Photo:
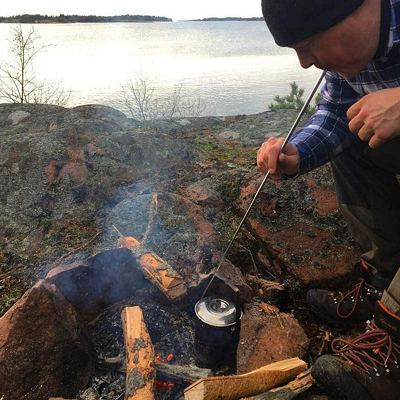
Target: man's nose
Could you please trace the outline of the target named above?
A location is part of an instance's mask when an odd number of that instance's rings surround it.
[[[298,49],[299,50],[295,50],[297,54],[297,56],[302,67],[306,69],[314,65],[317,60],[317,59],[313,54],[313,53],[308,50]]]

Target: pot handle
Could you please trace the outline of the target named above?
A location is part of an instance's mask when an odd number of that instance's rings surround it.
[[[236,305],[236,322],[237,326],[240,321],[241,317],[241,312],[240,291],[237,286],[235,286],[231,281],[230,283],[229,279],[223,276],[216,272],[215,277],[216,277],[221,280],[230,287],[233,291],[235,295]]]

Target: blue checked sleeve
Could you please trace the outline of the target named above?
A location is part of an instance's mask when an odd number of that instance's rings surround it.
[[[327,72],[326,81],[321,91],[321,98],[316,112],[309,120],[304,127],[295,132],[290,141],[294,145],[298,148],[300,155],[300,174],[305,173],[326,163],[349,147],[356,137],[348,128],[349,119],[345,116],[348,108],[363,97],[351,87],[346,80],[336,73]]]

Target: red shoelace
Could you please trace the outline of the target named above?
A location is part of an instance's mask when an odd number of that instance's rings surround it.
[[[333,352],[362,371],[370,374],[370,371],[374,370],[379,377],[378,367],[384,367],[386,372],[390,372],[388,365],[389,361],[392,362],[399,368],[400,353],[400,345],[393,341],[389,333],[382,329],[378,328],[374,322],[370,322],[367,328],[367,331],[354,339],[350,341],[342,339],[334,339],[332,342],[332,348]]]
[[[339,292],[335,298],[335,294],[332,294],[334,298],[335,304],[337,301],[337,313],[339,317],[344,319],[349,317],[353,314],[355,310],[359,300],[362,299],[363,293],[362,295],[362,291],[365,287],[366,292],[379,296],[378,290],[372,286],[366,283],[364,279],[360,278],[357,282],[349,291],[344,294]],[[351,310],[345,315],[340,312],[340,308],[344,301],[348,301],[347,300],[353,303]]]

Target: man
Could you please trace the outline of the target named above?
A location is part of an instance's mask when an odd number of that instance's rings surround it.
[[[328,321],[340,326],[356,325],[373,318],[364,334],[351,341],[336,339],[332,345],[335,355],[326,355],[317,360],[312,375],[332,393],[350,399],[380,399],[391,400],[400,399],[400,190],[396,174],[400,174],[400,0],[261,0],[264,17],[277,45],[294,48],[303,68],[313,66],[328,71],[317,111],[303,128],[296,132],[281,155],[280,150],[283,139],[270,138],[258,151],[258,168],[265,174],[269,169],[273,180],[289,178],[311,170],[327,162],[331,163],[340,208],[356,240],[363,252],[362,261],[365,271],[355,286],[348,293],[333,293],[323,290],[311,290],[306,296],[311,308]]]

